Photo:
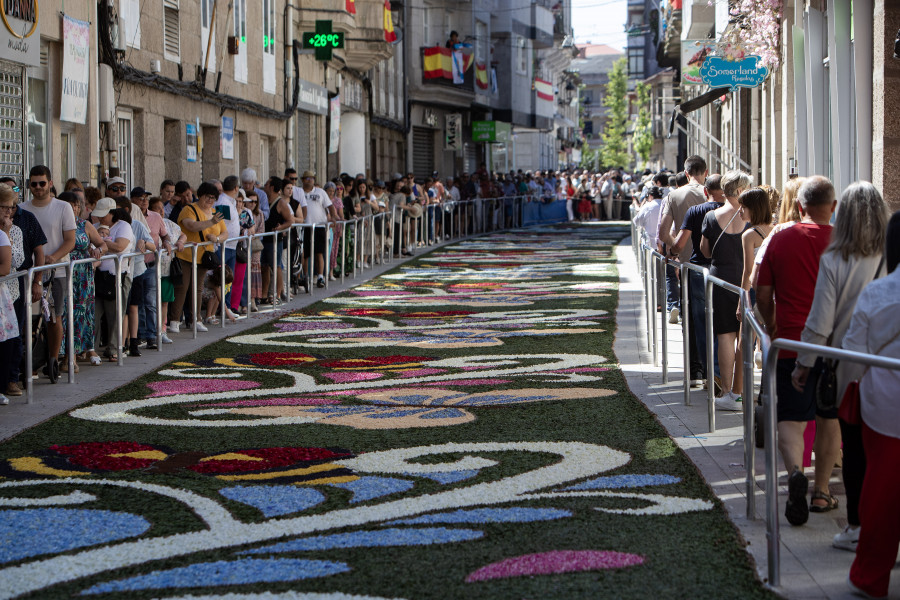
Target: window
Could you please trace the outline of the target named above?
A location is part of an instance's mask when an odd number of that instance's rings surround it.
[[[276,82],[275,49],[276,40],[275,36],[276,26],[275,0],[263,0],[262,4],[263,8],[263,88],[265,93],[274,94],[276,90]]]
[[[584,90],[582,94],[582,101],[585,106],[590,106],[593,102],[593,90]]]
[[[628,69],[629,77],[643,79],[644,77],[644,47],[628,47]]]
[[[119,176],[125,180],[127,189],[133,188],[133,118],[131,111],[120,110],[118,116],[117,124],[118,138],[118,161],[120,172]]]
[[[120,0],[119,14],[124,24],[124,32],[119,32],[125,36],[125,42],[128,47],[140,49],[141,45],[141,29],[140,25],[141,7],[139,0]]]
[[[200,0],[201,6],[201,65],[205,65],[209,71],[216,71],[215,38],[215,28],[212,22],[212,15],[214,0]],[[209,44],[210,36],[213,38],[213,43]],[[207,48],[208,50],[208,64],[207,61]]]
[[[516,68],[518,73],[526,75],[528,74],[528,55],[527,40],[521,36],[515,36],[516,44]]]
[[[164,43],[164,52],[165,58],[176,62],[180,62],[180,23],[179,0],[163,0],[163,21]]]
[[[259,148],[260,156],[259,161],[261,177],[268,178],[271,173],[270,171],[269,156],[269,138],[262,136],[260,138]]]
[[[238,44],[238,54],[234,56],[234,79],[239,82],[243,83],[247,83],[248,72],[247,61],[246,36],[246,0],[233,0],[234,12],[233,35],[236,39]]]

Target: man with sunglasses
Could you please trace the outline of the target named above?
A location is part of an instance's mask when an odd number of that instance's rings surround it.
[[[37,165],[30,170],[29,183],[32,199],[23,204],[23,208],[36,217],[47,239],[45,247],[45,264],[68,262],[70,252],[74,249],[76,222],[71,205],[52,196],[51,189],[53,184],[49,168],[43,165]],[[62,317],[64,313],[66,300],[65,287],[66,268],[62,267],[48,273],[50,277],[47,281],[51,311],[51,321],[47,327],[48,337],[49,362],[47,372],[52,382],[56,381],[59,367],[57,360],[63,339]]]

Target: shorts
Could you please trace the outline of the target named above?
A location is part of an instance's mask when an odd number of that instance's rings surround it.
[[[134,306],[138,307],[142,305],[144,293],[144,280],[142,276],[139,276],[133,279],[127,303],[128,306]]]
[[[263,249],[260,256],[260,264],[263,266],[273,267],[272,260],[274,240],[272,236],[263,238]],[[277,269],[284,269],[283,258],[283,253],[284,243],[280,235],[277,254]]]
[[[51,311],[53,315],[60,317],[64,315],[66,311],[66,302],[65,277],[54,277],[45,284],[48,296],[48,300],[51,305]]]
[[[808,422],[813,420],[817,417],[833,419],[837,419],[837,408],[826,411],[818,409],[814,398],[796,390],[792,385],[791,378],[796,362],[796,358],[783,358],[777,360],[776,375],[777,417],[778,422],[787,421]]]
[[[327,228],[323,227],[316,227],[314,235],[313,237],[309,231],[304,232],[305,234],[303,238],[303,247],[304,255],[307,257],[311,256],[312,250],[312,241],[314,236],[316,252],[323,254],[327,252]]]
[[[161,300],[163,302],[174,302],[175,298],[175,286],[170,277],[163,277],[160,282]]]

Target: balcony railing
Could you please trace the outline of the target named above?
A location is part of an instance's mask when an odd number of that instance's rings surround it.
[[[420,53],[422,61],[422,84],[428,86],[438,86],[456,89],[467,93],[487,92],[489,87],[489,77],[486,66],[482,69],[476,63],[471,53],[461,53],[462,61],[456,69],[462,72],[462,83],[455,83],[453,75],[454,69],[453,61],[459,59],[460,54],[455,55],[449,48],[436,46],[420,48]],[[482,77],[480,82],[478,77],[480,73]]]

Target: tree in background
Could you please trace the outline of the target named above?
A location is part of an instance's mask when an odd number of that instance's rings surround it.
[[[637,154],[642,161],[646,163],[649,159],[653,144],[652,126],[650,112],[650,86],[645,83],[638,83],[636,88],[639,111],[636,125],[633,136],[633,146]]]
[[[602,164],[609,166],[624,166],[631,163],[627,150],[626,140],[627,122],[627,102],[626,98],[627,90],[627,59],[623,57],[614,63],[613,67],[609,74],[603,104],[609,111],[603,134],[603,143],[600,149]]]

